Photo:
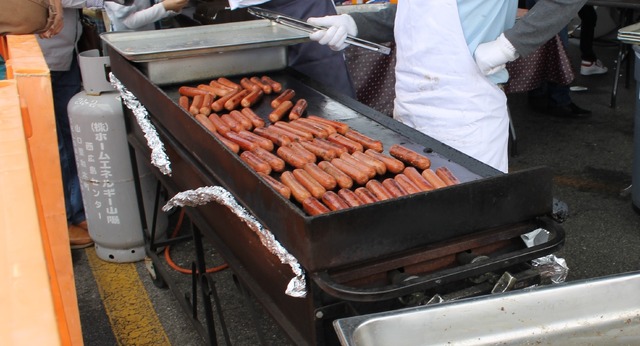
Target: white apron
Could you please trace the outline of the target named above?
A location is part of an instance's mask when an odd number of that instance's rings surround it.
[[[397,46],[396,91],[394,118],[462,152],[504,172],[508,170],[508,133],[509,122],[505,94],[482,74],[470,53],[462,31],[456,0],[403,0],[398,2],[394,31]]]

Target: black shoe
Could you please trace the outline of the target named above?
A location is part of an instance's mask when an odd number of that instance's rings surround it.
[[[581,108],[572,102],[568,106],[550,107],[548,109],[548,114],[555,117],[568,118],[581,119],[585,119],[591,117],[591,111],[586,109]]]

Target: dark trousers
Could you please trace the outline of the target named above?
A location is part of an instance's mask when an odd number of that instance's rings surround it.
[[[593,49],[593,45],[595,28],[597,19],[597,15],[595,10],[593,6],[584,5],[578,13],[580,20],[581,18],[580,42],[580,46],[581,56],[582,60],[591,61],[595,61],[597,57]]]

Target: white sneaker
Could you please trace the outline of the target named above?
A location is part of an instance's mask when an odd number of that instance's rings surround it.
[[[593,61],[594,62],[582,60],[580,70],[581,75],[585,75],[603,74],[607,72],[608,68],[604,66],[602,62],[598,59],[599,60]]]

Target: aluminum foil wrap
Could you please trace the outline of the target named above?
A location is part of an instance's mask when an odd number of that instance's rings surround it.
[[[133,113],[138,124],[142,130],[147,141],[147,144],[151,150],[151,163],[159,169],[163,174],[171,176],[170,161],[164,150],[164,145],[161,141],[155,128],[149,119],[147,110],[137,99],[115,76],[113,73],[109,73],[110,82],[113,87],[119,91],[123,102]]]
[[[285,292],[288,295],[294,297],[306,297],[306,282],[304,273],[297,259],[286,250],[275,238],[272,233],[253,217],[246,209],[239,205],[233,195],[224,188],[217,186],[200,187],[194,190],[189,190],[178,193],[163,206],[162,210],[166,212],[175,207],[191,206],[192,207],[206,204],[212,201],[219,203],[227,207],[252,229],[259,237],[263,245],[273,254],[278,257],[283,264],[288,264],[291,268],[295,276],[289,283]]]
[[[566,263],[565,259],[557,257],[552,254],[532,260],[532,265],[537,268],[541,276],[548,278],[554,283],[560,283],[566,281],[569,269]],[[549,233],[546,229],[539,228],[521,236],[527,247],[531,247],[548,241]]]

